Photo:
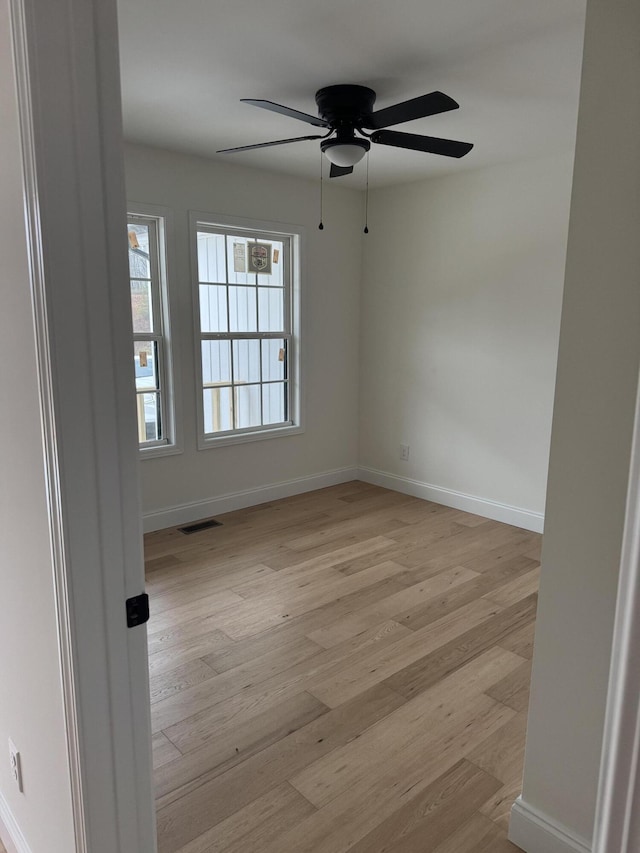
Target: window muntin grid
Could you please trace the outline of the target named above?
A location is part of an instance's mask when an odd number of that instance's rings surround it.
[[[208,439],[236,434],[262,432],[292,425],[292,285],[291,281],[293,236],[247,229],[234,229],[197,223],[195,231],[196,250],[197,316],[200,350],[198,354],[200,368],[203,434]],[[246,249],[253,243],[267,243],[270,247],[271,269],[269,273],[247,272]]]
[[[163,306],[163,285],[161,275],[161,230],[159,217],[129,214],[127,220],[130,291],[133,331],[133,347],[138,435],[140,449],[165,446],[170,442],[167,413],[166,341]]]

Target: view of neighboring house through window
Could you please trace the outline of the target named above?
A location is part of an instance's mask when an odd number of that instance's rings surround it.
[[[131,302],[134,339],[133,349],[136,389],[138,436],[140,448],[160,447],[171,442],[170,429],[167,370],[166,321],[163,302],[164,290],[162,279],[163,228],[161,218],[129,214],[128,220],[128,244]]]
[[[295,261],[293,253],[297,245],[294,235],[219,226],[197,222],[195,229],[199,347],[198,357],[201,370],[201,430],[204,440],[227,436],[245,436],[293,427],[296,423],[294,392],[294,357],[292,272]]]

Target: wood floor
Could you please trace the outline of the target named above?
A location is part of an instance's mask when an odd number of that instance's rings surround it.
[[[174,529],[146,536],[147,577],[152,609],[149,638],[159,853],[488,853],[518,851],[506,838],[508,812],[520,786],[539,567],[539,535],[362,483],[350,483],[218,517],[223,526],[186,536]]]

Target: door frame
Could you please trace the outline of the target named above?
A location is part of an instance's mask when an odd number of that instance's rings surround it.
[[[600,772],[595,817],[592,853],[636,853],[640,844],[640,486],[640,387],[637,395],[624,530],[619,578]]]
[[[126,628],[125,600],[143,591],[144,578],[131,346],[132,336],[124,226],[126,222],[116,0],[9,0],[13,56],[22,145],[25,228],[27,235],[45,467],[74,824],[77,853],[155,853],[156,846],[152,783],[151,734],[145,627]]]

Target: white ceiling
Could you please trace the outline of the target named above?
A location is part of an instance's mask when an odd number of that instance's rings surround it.
[[[235,164],[310,177],[319,175],[319,142],[311,141],[238,154],[216,155],[215,149],[319,132],[307,124],[238,102],[240,98],[263,98],[316,115],[314,95],[318,88],[337,83],[361,83],[377,91],[377,109],[438,89],[459,101],[460,110],[408,123],[397,129],[474,142],[474,150],[461,160],[373,145],[370,160],[370,183],[375,187],[518,159],[543,156],[572,148],[575,132],[586,0],[321,0],[120,0],[121,63],[125,135],[130,140],[211,157]],[[351,176],[335,180],[347,186],[363,186],[364,162]]]

